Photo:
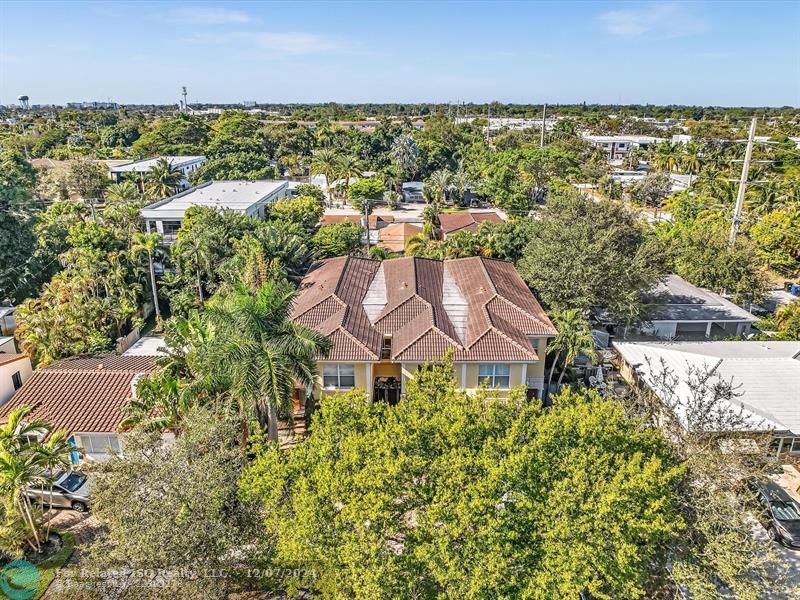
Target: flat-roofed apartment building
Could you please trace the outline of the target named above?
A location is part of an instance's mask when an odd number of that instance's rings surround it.
[[[292,319],[324,334],[332,344],[331,352],[319,362],[319,378],[312,392],[317,398],[344,390],[363,388],[371,399],[396,403],[402,397],[407,382],[425,362],[439,360],[451,352],[454,363],[454,375],[462,388],[475,391],[484,382],[501,396],[515,386],[525,386],[530,397],[541,397],[545,380],[544,361],[548,339],[558,334],[540,305],[511,263],[480,257],[442,261],[413,257],[380,261],[350,256],[329,259],[318,264],[302,281],[298,298],[293,308]],[[303,390],[297,390],[297,401],[303,397]]]
[[[184,219],[186,210],[194,206],[201,206],[213,208],[222,211],[228,210],[258,218],[264,218],[266,207],[287,194],[288,181],[266,180],[254,181],[226,180],[206,182],[143,208],[141,212],[148,232],[158,232],[165,243],[173,243]]]
[[[172,168],[181,172],[183,179],[180,184],[180,189],[186,189],[189,185],[189,175],[195,171],[206,161],[206,157],[202,155],[196,155],[192,156],[162,156],[127,162],[120,164],[116,164],[109,167],[109,174],[111,178],[115,183],[119,183],[127,174],[132,173],[142,176],[152,170],[161,159],[166,160]]]

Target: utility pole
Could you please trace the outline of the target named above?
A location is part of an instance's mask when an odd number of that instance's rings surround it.
[[[546,109],[547,107],[546,102],[543,107],[542,120],[541,128],[540,143],[540,148],[544,148],[545,129]]]
[[[740,178],[735,209],[730,232],[729,243],[732,247],[735,241],[741,219],[741,215],[746,189],[756,129],[757,117],[753,116],[751,123],[742,170]]]

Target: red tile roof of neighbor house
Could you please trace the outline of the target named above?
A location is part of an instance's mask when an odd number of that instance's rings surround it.
[[[410,223],[394,223],[379,230],[379,238],[378,245],[382,246],[392,251],[401,252],[405,249],[405,245],[409,238],[415,235],[422,233],[423,229],[421,225]]]
[[[359,214],[325,214],[320,221],[321,226],[340,223],[348,221],[353,222],[357,224],[361,224],[363,215]],[[373,214],[369,216],[369,225],[371,229],[377,229],[395,221],[393,215],[375,215]]]
[[[469,231],[473,233],[477,232],[479,224],[485,221],[496,223],[503,223],[502,217],[495,212],[456,212],[454,213],[442,213],[438,215],[442,232],[446,235],[461,230]]]
[[[0,353],[0,366],[19,360],[23,359],[28,358],[26,354],[6,353]]]
[[[293,308],[292,319],[325,334],[332,341],[332,350],[325,359],[335,361],[379,361],[384,335],[392,338],[391,360],[417,362],[440,359],[449,349],[458,361],[530,361],[539,359],[528,336],[553,336],[558,333],[538,302],[511,263],[480,257],[442,261],[412,257],[379,261],[357,257],[337,257],[318,264],[302,281],[299,296]]]
[[[69,358],[36,370],[28,380],[9,402],[0,407],[0,422],[5,422],[10,412],[20,406],[27,405],[33,409],[27,419],[43,419],[52,425],[55,430],[88,433],[114,433],[124,417],[122,410],[130,400],[132,393],[132,382],[141,375],[156,371],[156,356],[123,356],[111,353],[100,355]]]

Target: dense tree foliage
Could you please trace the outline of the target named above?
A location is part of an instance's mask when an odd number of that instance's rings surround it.
[[[635,319],[641,310],[640,294],[655,284],[666,272],[663,250],[657,239],[637,217],[620,204],[611,202],[599,203],[580,195],[574,194],[551,198],[539,219],[531,225],[530,240],[518,265],[521,274],[545,303],[554,308],[577,308],[604,307],[622,319]]]
[[[557,398],[553,409],[545,411],[516,394],[503,403],[489,400],[485,391],[472,396],[458,389],[450,364],[426,366],[409,382],[405,399],[395,407],[368,403],[359,391],[327,398],[315,416],[310,437],[290,453],[265,445],[256,446],[256,459],[241,477],[243,498],[262,503],[266,538],[275,540],[275,561],[291,575],[282,583],[290,590],[307,589],[327,597],[374,598],[415,597],[496,597],[573,598],[586,588],[598,598],[637,597],[646,593],[649,577],[664,566],[658,549],[681,531],[682,523],[676,512],[675,484],[680,475],[657,432],[640,430],[615,403],[590,394],[566,392]]]
[[[311,241],[318,257],[323,258],[351,254],[360,247],[363,229],[359,224],[348,221],[344,222],[321,226],[314,235]]]

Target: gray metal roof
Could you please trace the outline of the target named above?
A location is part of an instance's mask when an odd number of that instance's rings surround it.
[[[705,322],[709,321],[728,322],[754,322],[759,319],[749,312],[710,290],[698,287],[688,282],[677,275],[672,274],[645,295],[644,301],[646,306],[648,320],[654,321]]]
[[[749,415],[749,421],[756,430],[790,431],[800,436],[800,342],[782,341],[715,341],[669,343],[647,342],[614,342],[614,346],[628,365],[635,369],[641,380],[646,383],[656,380],[665,367],[678,381],[678,385],[670,391],[679,402],[676,408],[679,415],[691,393],[687,380],[692,370],[711,371],[723,380],[732,382],[740,395],[730,409],[738,411],[740,404]]]

